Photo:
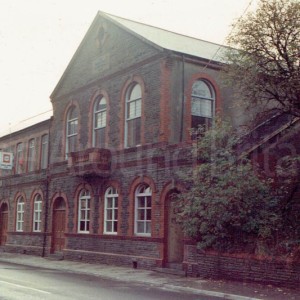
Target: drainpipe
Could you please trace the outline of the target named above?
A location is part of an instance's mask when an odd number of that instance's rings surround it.
[[[48,151],[47,160],[46,177],[45,196],[45,205],[44,212],[45,210],[44,219],[44,231],[43,240],[42,253],[42,257],[46,256],[45,255],[47,243],[48,220],[48,215],[49,215],[48,211],[49,203],[49,195],[50,175],[50,167],[49,169],[50,161],[50,151],[51,147],[50,140],[50,130],[52,121],[52,117],[51,117],[49,122],[48,131]]]
[[[185,101],[185,97],[184,93],[185,87],[184,81],[185,73],[185,65],[184,56],[182,53],[182,96],[181,109],[181,113],[180,122],[181,120],[180,129],[180,142],[184,141],[183,140],[183,136],[184,120]]]

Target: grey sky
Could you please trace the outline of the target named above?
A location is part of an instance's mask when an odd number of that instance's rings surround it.
[[[0,0],[0,85],[1,95],[0,136],[16,130],[48,117],[52,113],[40,114],[52,109],[49,97],[95,16],[98,10],[191,36],[210,41],[223,44],[229,32],[231,23],[241,16],[251,2],[250,9],[254,9],[257,0],[141,0],[25,0]]]

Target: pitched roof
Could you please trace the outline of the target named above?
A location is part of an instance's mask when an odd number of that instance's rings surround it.
[[[289,114],[285,113],[279,113],[274,115],[256,127],[244,136],[242,137],[239,152],[243,155],[247,155],[251,153],[257,149],[264,144],[268,145],[268,144],[277,142],[280,137],[285,135],[287,130],[294,128],[294,124],[299,126],[299,121],[300,119]]]
[[[194,56],[202,58],[209,60],[220,62],[224,61],[222,57],[226,48],[227,47],[217,44],[213,43],[176,33],[152,26],[137,22],[101,12],[98,12],[98,14],[103,16],[114,21],[129,30],[160,47],[166,49],[177,52]]]

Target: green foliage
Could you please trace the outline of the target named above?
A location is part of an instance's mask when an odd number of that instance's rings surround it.
[[[229,85],[234,87],[236,92],[237,98],[241,103],[256,114],[258,105],[264,111],[274,109],[290,113],[296,116],[300,116],[300,54],[299,50],[300,40],[300,2],[297,0],[261,0],[256,11],[247,14],[235,23],[231,34],[228,39],[228,43],[232,48],[228,49],[227,56],[228,66],[226,70],[226,77]]]
[[[199,249],[214,249],[219,250],[242,249],[253,252],[257,241],[265,244],[272,243],[274,234],[280,223],[280,214],[277,209],[279,200],[271,193],[271,182],[256,173],[249,159],[239,157],[237,151],[239,144],[239,136],[228,124],[217,120],[213,128],[207,131],[200,127],[198,133],[198,138],[194,145],[193,153],[198,162],[192,170],[193,175],[185,178],[188,188],[178,197],[179,219],[186,234],[197,241]]]

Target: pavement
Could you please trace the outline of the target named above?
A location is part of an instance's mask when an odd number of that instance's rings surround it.
[[[91,264],[87,263],[63,260],[51,260],[37,256],[0,252],[0,261],[34,267],[44,268],[58,270],[73,273],[97,276],[103,278],[127,282],[131,282],[147,284],[151,286],[163,289],[217,297],[221,299],[244,300],[296,300],[300,299],[300,287],[295,287],[295,289],[279,288],[274,286],[232,281],[216,280],[203,280],[198,278],[184,277],[174,275],[155,272],[155,271],[100,264]]]

